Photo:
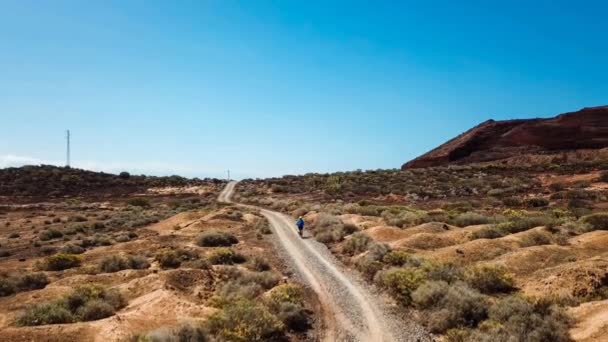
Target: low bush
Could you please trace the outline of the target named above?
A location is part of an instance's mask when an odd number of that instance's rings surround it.
[[[285,328],[284,324],[264,306],[247,299],[239,299],[230,305],[218,311],[209,317],[208,324],[209,331],[220,340],[240,342],[277,340],[283,336]]]
[[[467,213],[462,213],[457,216],[448,223],[450,223],[459,227],[464,227],[474,225],[487,224],[491,222],[492,218],[486,216],[478,213],[472,212],[465,212]]]
[[[76,245],[70,243],[61,248],[61,253],[68,254],[81,254],[85,252],[85,249],[80,246]]]
[[[551,236],[547,233],[542,232],[538,231],[532,231],[523,236],[521,242],[522,247],[526,247],[551,244]]]
[[[442,333],[450,329],[464,326],[472,328],[487,317],[488,302],[482,294],[468,287],[465,283],[457,282],[451,285],[442,281],[428,281],[418,287],[412,294],[413,303],[420,309],[424,311],[424,321],[421,322],[426,325],[432,333]]]
[[[549,205],[549,201],[545,198],[539,197],[532,197],[534,198],[529,198],[525,199],[524,203],[526,207],[532,208],[536,208],[545,207]]]
[[[343,252],[349,255],[353,255],[361,253],[366,251],[371,242],[371,238],[364,233],[360,232],[352,235],[344,244],[342,248]]]
[[[210,232],[205,232],[199,236],[197,240],[197,244],[202,247],[217,247],[222,246],[226,247],[238,243],[238,239],[232,234],[226,232],[216,231],[208,231]]]
[[[80,266],[81,260],[77,255],[60,253],[45,258],[44,262],[40,265],[42,269],[49,271],[59,271]]]
[[[15,282],[13,278],[8,277],[6,278],[0,278],[0,297],[9,296],[17,292],[17,288],[15,284]]]
[[[479,330],[470,335],[470,341],[490,341],[507,342],[511,341],[542,342],[546,341],[565,342],[573,341],[569,334],[569,329],[572,325],[572,320],[562,309],[543,301],[532,301],[528,299],[516,296],[511,296],[496,302],[489,310],[489,320],[482,323]]]
[[[142,198],[134,198],[127,201],[128,206],[129,205],[137,207],[150,207],[151,205],[148,199]]]
[[[125,306],[126,303],[120,293],[115,290],[108,290],[96,285],[85,285],[77,288],[63,298],[52,302],[37,304],[28,307],[22,315],[17,319],[17,324],[23,326],[31,326],[51,324],[58,324],[101,319],[113,315],[115,311]]]
[[[32,273],[26,274],[18,277],[15,283],[16,288],[20,291],[28,291],[32,290],[41,289],[45,287],[49,282],[48,277],[43,273]]]
[[[127,269],[147,269],[150,265],[146,258],[142,256],[131,256],[131,255],[124,257],[115,255],[113,256],[106,257],[102,259],[99,265],[99,269],[103,272],[107,273],[111,273],[116,272]]]
[[[251,261],[249,267],[251,270],[259,272],[268,271],[272,268],[271,267],[267,260],[261,257],[257,256],[256,256],[251,259]]]
[[[40,233],[39,238],[42,241],[46,241],[63,237],[63,233],[62,232],[55,229],[47,229],[49,230],[44,230]]]
[[[595,213],[589,215],[583,216],[580,220],[581,222],[589,225],[592,229],[597,230],[608,230],[608,213]]]
[[[422,270],[415,268],[395,268],[380,272],[378,280],[381,286],[387,289],[393,298],[400,304],[405,306],[409,306],[412,300],[411,295],[426,278],[426,274]]]
[[[485,294],[504,293],[512,292],[515,288],[513,279],[504,266],[483,265],[469,268],[465,273],[465,281],[473,288]]]
[[[188,250],[182,249],[177,249],[173,250],[168,250],[162,251],[154,257],[158,261],[162,269],[175,268],[180,268],[182,261],[191,261],[198,260],[199,258],[198,254],[194,252]]]
[[[420,261],[416,258],[409,254],[403,251],[398,250],[394,250],[387,253],[382,259],[383,262],[389,265],[394,266],[420,266]]]
[[[231,249],[226,247],[221,247],[212,251],[208,254],[207,258],[211,264],[216,265],[222,264],[227,265],[242,263],[246,261],[246,258],[242,254],[238,253]]]
[[[138,335],[132,338],[132,342],[209,342],[210,339],[204,326],[200,325],[184,324],[174,329],[158,329],[147,333],[143,335]]]

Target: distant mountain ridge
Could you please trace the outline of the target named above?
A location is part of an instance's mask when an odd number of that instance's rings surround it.
[[[404,164],[401,169],[420,168],[453,164],[461,164],[499,160],[511,157],[523,153],[554,153],[558,151],[569,151],[581,149],[598,149],[608,147],[608,106],[584,108],[575,112],[564,113],[552,118],[543,119],[539,118],[498,121],[488,120],[459,135],[434,149]]]

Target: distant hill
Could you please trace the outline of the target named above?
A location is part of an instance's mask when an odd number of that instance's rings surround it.
[[[478,162],[493,161],[513,157],[523,153],[530,154],[541,154],[584,149],[598,149],[608,147],[608,106],[584,108],[579,111],[562,114],[550,119],[530,119],[497,121],[491,120],[484,122],[452,139],[429,152],[404,164],[401,169],[420,168],[453,164],[464,164]]]
[[[43,165],[38,166],[28,166],[0,169],[0,196],[48,197],[82,196],[124,195],[145,190],[152,187],[199,185],[223,182],[216,179],[190,179],[178,176],[161,177],[138,175],[131,175],[125,172],[118,175],[72,168]]]

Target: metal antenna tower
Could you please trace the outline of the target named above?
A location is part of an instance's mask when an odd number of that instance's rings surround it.
[[[230,170],[227,170],[227,180],[230,181]]]
[[[66,167],[70,168],[70,130],[67,130],[66,133],[67,146],[66,159]]]

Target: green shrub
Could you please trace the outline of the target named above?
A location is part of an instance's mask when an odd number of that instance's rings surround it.
[[[85,252],[85,249],[80,246],[76,245],[70,243],[61,248],[61,253],[68,254],[81,254]]]
[[[473,212],[465,212],[467,213],[462,213],[455,217],[451,222],[453,224],[459,227],[465,227],[473,225],[488,224],[493,220],[486,216]]]
[[[49,230],[44,230],[40,233],[39,238],[42,241],[46,241],[63,237],[63,233],[62,232],[55,229],[47,229]]]
[[[145,257],[139,256],[128,256],[126,257],[113,255],[102,259],[99,265],[99,269],[103,272],[107,273],[111,273],[116,272],[127,269],[147,269],[150,265]]]
[[[346,235],[350,235],[359,231],[359,229],[355,224],[347,223],[342,225],[342,230],[345,236]]]
[[[222,264],[227,265],[238,263],[242,263],[246,261],[246,258],[242,254],[238,253],[233,250],[229,248],[224,247],[220,247],[210,252],[207,258],[211,264],[216,265]]]
[[[45,288],[49,281],[47,277],[44,273],[32,273],[30,274],[26,274],[18,278],[15,285],[21,291],[27,291]]]
[[[269,312],[267,308],[252,301],[244,299],[239,299],[232,304],[210,316],[208,322],[208,326],[211,333],[216,336],[219,340],[241,342],[277,340],[283,336],[285,327],[281,321],[275,316]]]
[[[549,205],[549,200],[546,199],[541,197],[536,197],[534,198],[527,198],[524,202],[525,206],[532,208],[536,208],[545,207]]]
[[[542,342],[546,341],[565,342],[573,341],[569,334],[569,329],[572,325],[572,321],[563,310],[546,302],[541,301],[533,302],[527,299],[516,296],[510,296],[499,301],[490,307],[488,324],[483,324],[483,328],[471,335],[471,340],[488,340],[504,342],[511,341]]]
[[[51,256],[47,257],[42,265],[43,269],[50,271],[59,271],[80,266],[82,260],[76,255],[59,253]]]
[[[148,199],[142,198],[134,198],[127,201],[128,206],[129,205],[137,207],[150,207],[151,205]]]
[[[507,270],[503,266],[483,265],[469,268],[465,273],[465,281],[473,288],[485,294],[506,293],[513,291],[515,289],[513,280]]]
[[[580,219],[582,223],[588,224],[589,225],[595,230],[608,230],[608,213],[596,213],[594,214],[586,215]]]
[[[238,243],[238,239],[233,235],[229,233],[225,232],[217,231],[208,231],[210,232],[205,232],[199,236],[197,240],[197,244],[202,247],[213,247],[224,246],[226,247]]]
[[[108,303],[98,299],[94,299],[87,302],[83,306],[79,308],[77,314],[79,318],[83,321],[90,321],[102,319],[114,315],[115,311],[114,307]]]
[[[157,254],[155,258],[163,269],[172,268],[179,268],[182,262],[187,261],[192,261],[197,260],[201,257],[199,255],[196,251],[180,248],[172,250],[164,250]]]
[[[13,294],[16,293],[17,289],[14,279],[10,278],[3,278],[1,279],[0,280],[0,297],[8,296]]]
[[[361,253],[366,251],[371,242],[371,238],[364,233],[359,232],[352,235],[351,238],[346,241],[343,246],[343,252],[349,255],[353,255]]]
[[[389,265],[394,266],[403,266],[407,265],[412,266],[419,266],[420,264],[419,260],[413,257],[409,254],[403,251],[398,250],[394,250],[387,253],[382,259],[383,262]]]
[[[421,322],[426,325],[432,333],[442,333],[450,329],[464,326],[472,328],[487,317],[488,303],[484,296],[472,289],[462,282],[457,282],[451,285],[444,282],[430,281],[420,285],[412,295],[413,301],[418,308],[424,310],[424,320]]]
[[[396,268],[381,272],[379,281],[382,286],[386,288],[393,298],[395,298],[398,303],[402,305],[407,306],[411,304],[411,295],[425,279],[426,275],[422,270],[414,268]]]
[[[268,271],[272,268],[271,267],[267,260],[261,257],[257,256],[255,256],[255,257],[251,259],[250,268],[250,269],[259,272]]]
[[[35,304],[32,306],[28,307],[22,315],[17,319],[17,324],[21,326],[34,326],[52,324],[58,324],[71,323],[75,321],[74,315],[67,309],[63,303],[59,302],[50,302],[48,303]]]

